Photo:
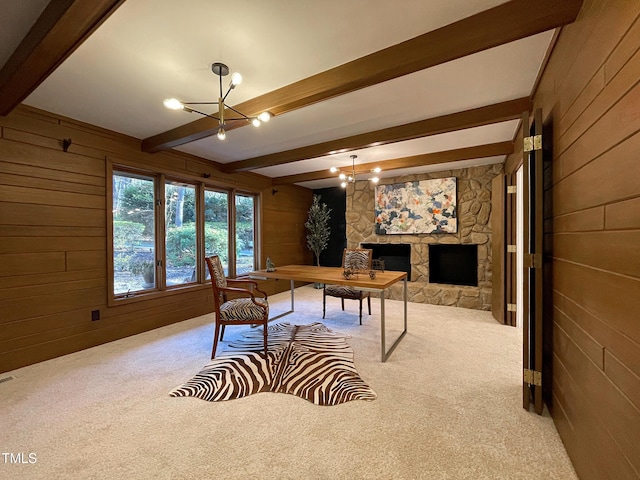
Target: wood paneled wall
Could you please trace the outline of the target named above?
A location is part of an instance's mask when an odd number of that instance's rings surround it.
[[[275,265],[300,264],[313,265],[313,256],[306,244],[306,238],[307,232],[304,225],[308,217],[308,211],[312,203],[313,191],[293,185],[279,185],[274,188],[269,187],[264,192],[262,198],[264,220],[262,229],[263,235],[262,266],[266,265],[266,258],[270,257]],[[260,288],[266,291],[269,295],[289,289],[290,285],[289,281],[276,280],[260,281]],[[304,283],[296,282],[296,287]]]
[[[549,307],[553,348],[551,413],[580,479],[639,479],[640,473],[640,3],[636,0],[586,0],[576,22],[562,31],[534,97],[534,108],[542,107],[545,124],[552,133],[553,155],[548,175],[547,204],[545,208],[545,263],[551,282],[551,292],[545,300]],[[515,154],[507,161],[507,170],[512,170],[519,161]]]
[[[276,264],[295,263],[311,263],[310,253],[306,250],[304,225],[312,196],[311,190],[293,186],[280,186],[274,196],[269,178],[251,174],[223,174],[210,162],[186,154],[174,153],[145,154],[140,151],[140,141],[135,139],[26,107],[21,107],[8,116],[0,118],[0,373],[211,312],[210,285],[202,285],[161,297],[109,307],[107,303],[107,195],[106,158],[217,186],[233,187],[261,194],[262,265],[269,254]],[[270,293],[287,289],[289,284],[265,284]],[[63,151],[62,140],[67,138],[73,141],[67,152]],[[101,320],[91,321],[92,310],[99,310]]]

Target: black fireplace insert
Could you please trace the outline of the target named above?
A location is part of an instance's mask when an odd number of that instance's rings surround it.
[[[429,244],[429,282],[433,283],[472,286],[478,286],[478,249],[476,244]]]
[[[411,244],[365,243],[361,244],[361,248],[372,249],[372,257],[374,260],[379,259],[384,261],[384,266],[385,270],[398,271],[403,271],[407,273],[407,280],[411,281]]]

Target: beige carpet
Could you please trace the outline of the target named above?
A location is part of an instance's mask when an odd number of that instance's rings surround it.
[[[409,332],[387,363],[380,363],[379,300],[372,299],[373,314],[358,325],[357,302],[347,302],[347,312],[341,312],[338,299],[328,299],[326,320],[321,320],[322,292],[307,286],[296,290],[296,313],[284,318],[296,325],[321,321],[330,328],[349,335],[358,373],[379,394],[375,402],[355,401],[331,407],[317,406],[295,396],[264,393],[226,402],[206,402],[196,398],[172,398],[167,393],[199,370],[209,359],[212,335],[211,316],[205,316],[4,374],[0,378],[13,375],[16,379],[0,384],[0,448],[3,453],[23,454],[27,463],[31,452],[36,463],[11,464],[7,455],[0,456],[0,479],[467,479],[571,479],[576,477],[551,419],[524,411],[521,406],[521,331],[497,324],[488,312],[417,304],[409,304]],[[402,302],[387,301],[390,338],[401,328]],[[271,297],[272,312],[285,311],[290,305],[288,292]],[[248,327],[228,327],[225,340],[236,338]]]

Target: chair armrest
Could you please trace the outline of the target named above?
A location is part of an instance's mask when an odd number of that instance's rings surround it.
[[[227,278],[227,283],[246,284],[251,284],[257,287],[257,281],[247,278],[241,278],[231,279]]]
[[[267,298],[267,294],[263,291],[258,288],[258,284],[257,281],[249,279],[227,279],[227,283],[230,284],[249,285],[253,286],[251,291],[255,291],[260,293],[265,299]]]
[[[247,289],[240,288],[234,287],[218,287],[218,290],[226,294],[227,293],[234,293],[240,295],[246,296],[255,297],[254,293],[251,290]]]

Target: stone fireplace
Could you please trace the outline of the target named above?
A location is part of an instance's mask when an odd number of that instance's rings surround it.
[[[385,270],[403,271],[407,272],[408,277],[407,278],[409,282],[411,279],[411,263],[410,259],[411,249],[411,244],[382,243],[366,243],[361,244],[361,248],[372,249],[372,260],[383,260]]]
[[[376,235],[374,224],[374,202],[375,186],[367,181],[358,181],[347,186],[346,231],[348,248],[373,248],[377,246],[404,244],[410,247],[410,268],[411,276],[408,285],[409,300],[414,302],[453,306],[483,310],[490,310],[492,289],[491,272],[491,182],[496,175],[502,172],[502,163],[484,166],[439,172],[382,179],[381,183],[389,184],[440,178],[453,176],[457,178],[457,204],[458,232],[448,234]],[[471,254],[453,252],[453,258],[465,258],[466,265],[475,262],[475,276],[469,273],[462,282],[455,278],[433,279],[430,267],[430,245],[462,245],[471,247],[453,250],[471,250]],[[402,285],[392,286],[389,297],[395,299],[402,299]],[[444,258],[444,265],[433,265],[437,268],[444,268],[445,273],[453,268],[450,263],[451,259]]]

